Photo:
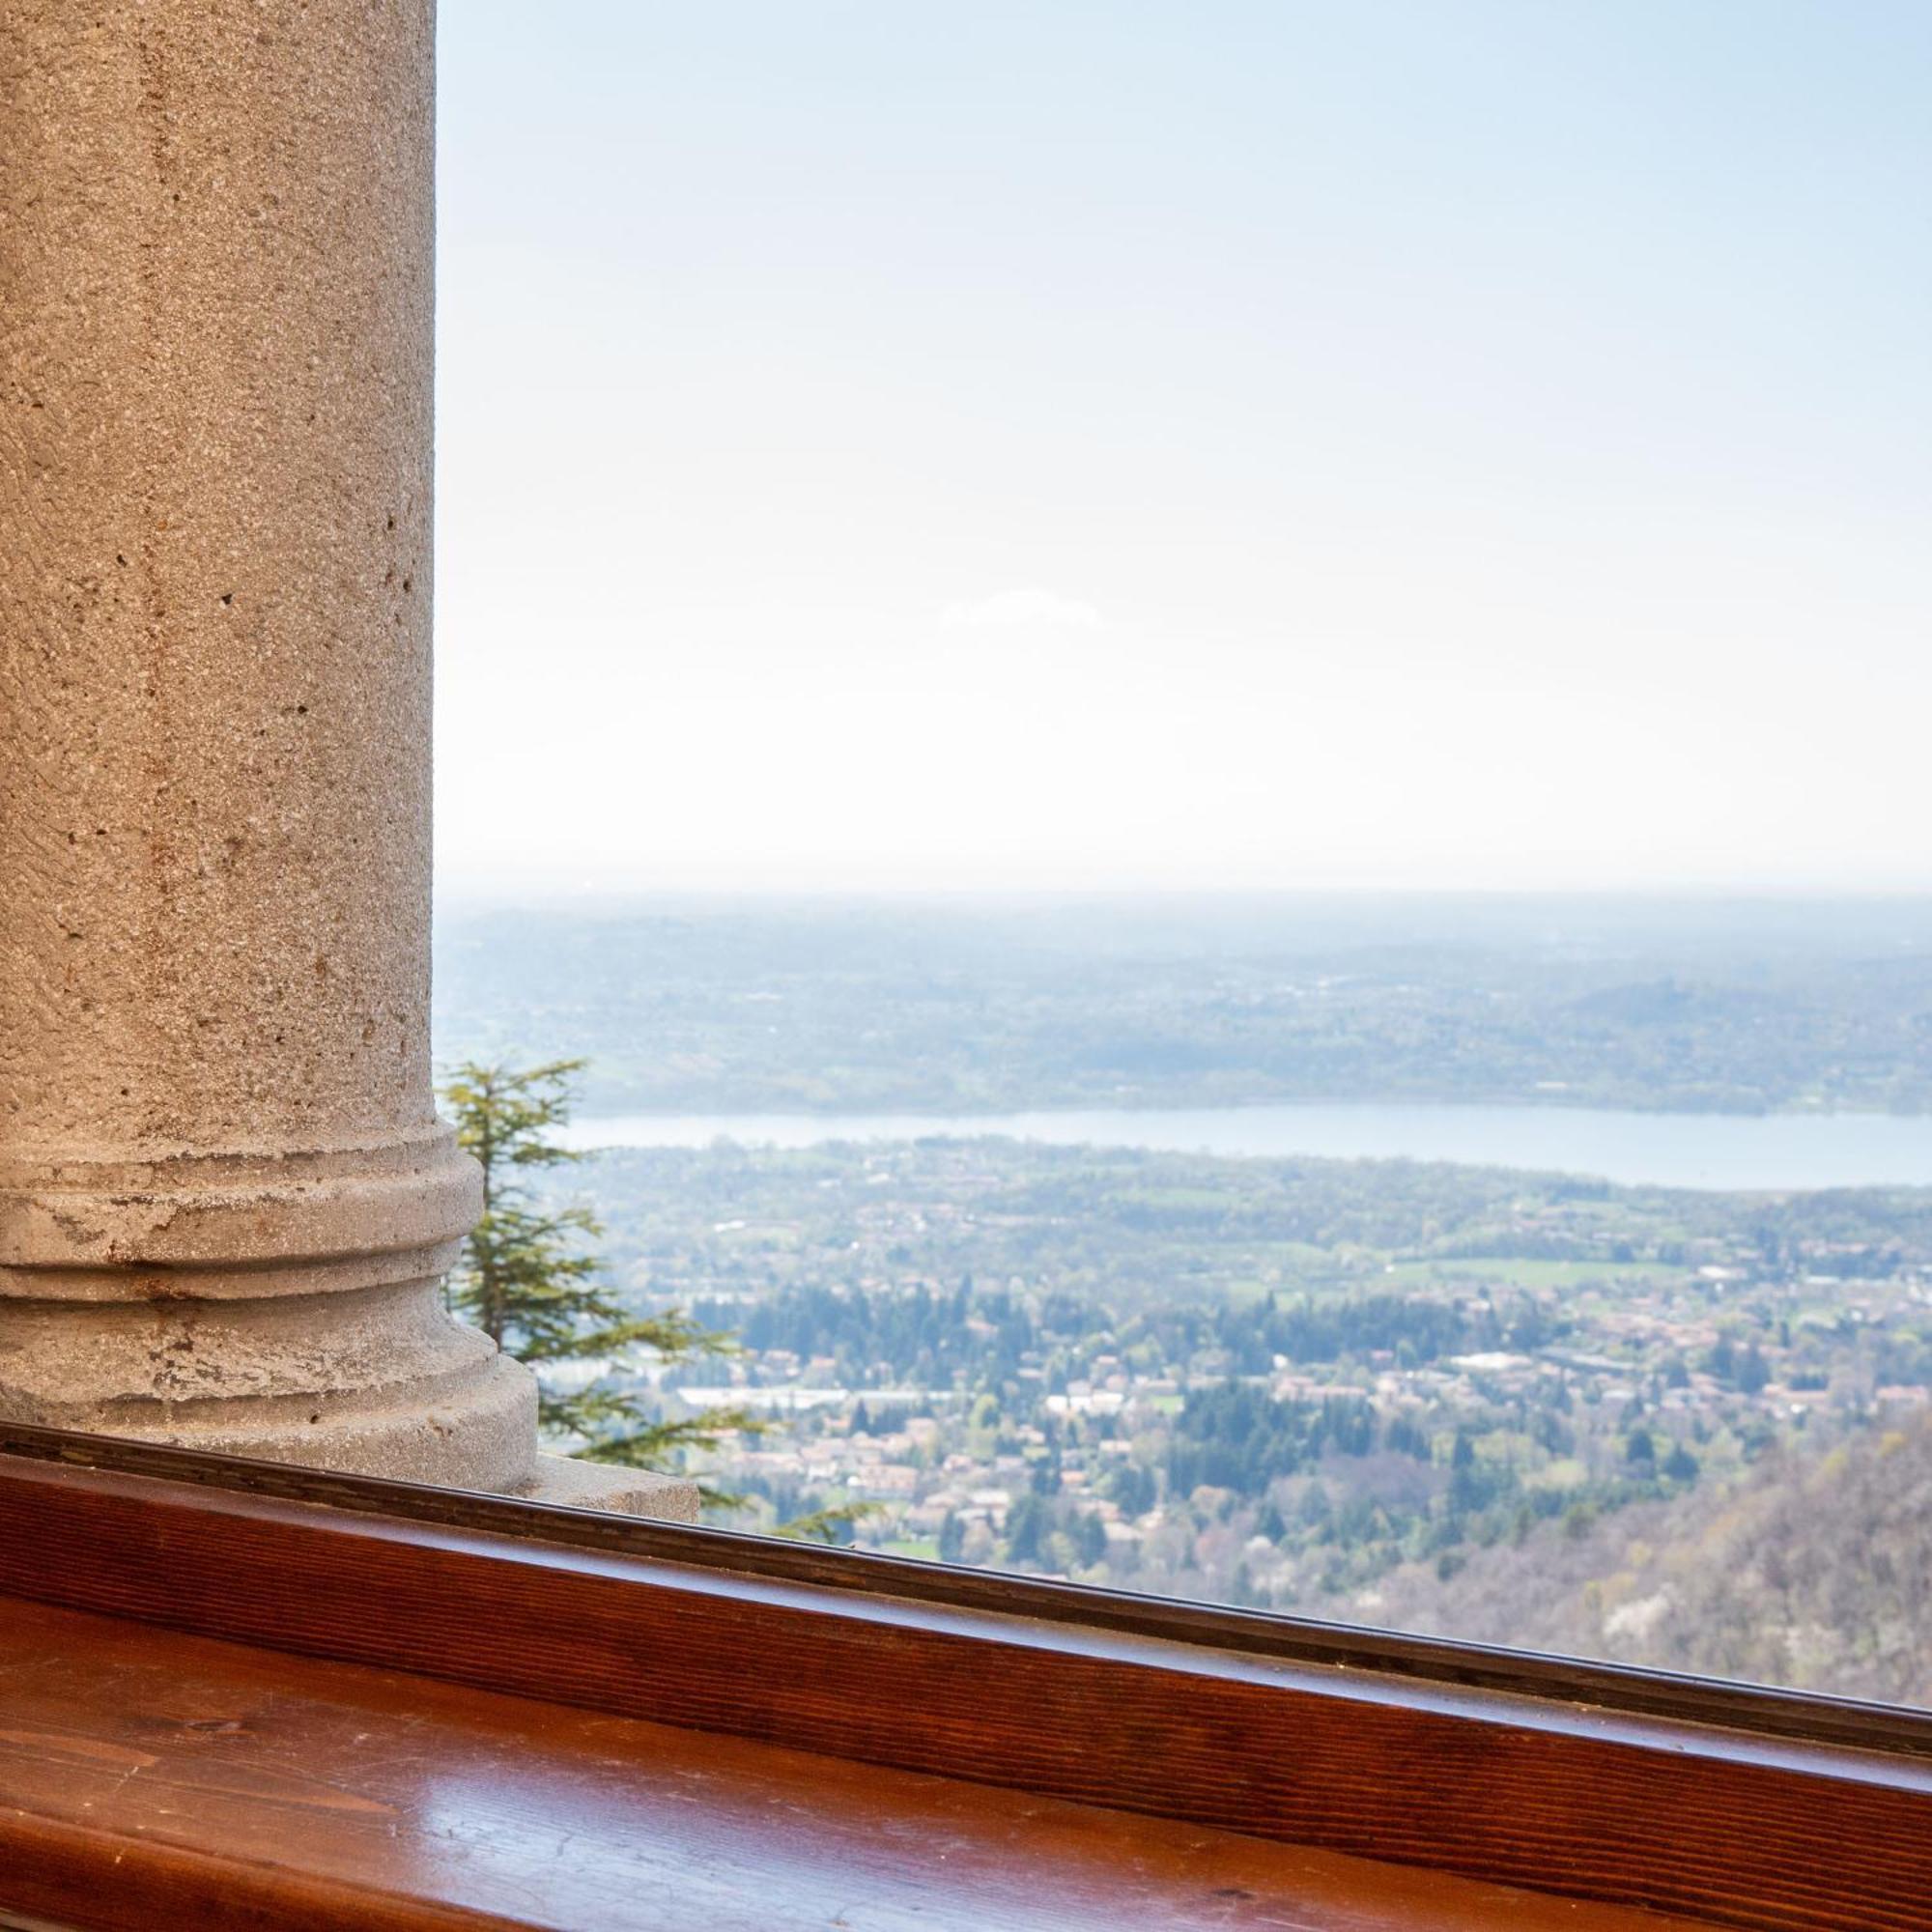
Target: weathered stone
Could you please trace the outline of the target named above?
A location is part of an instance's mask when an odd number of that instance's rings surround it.
[[[688,1480],[624,1467],[597,1464],[547,1454],[538,1456],[536,1479],[521,1492],[535,1501],[689,1522],[698,1520],[699,1499],[696,1486]]]
[[[479,1208],[476,1172],[434,1115],[429,1058],[433,10],[428,0],[314,0],[295,11],[240,0],[11,0],[0,27],[0,1415],[387,1475],[513,1492],[536,1481],[534,1383],[441,1307],[439,1283]]]

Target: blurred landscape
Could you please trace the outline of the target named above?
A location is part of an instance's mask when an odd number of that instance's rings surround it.
[[[1877,1697],[1932,1702],[1932,1184],[1713,1190],[1463,1162],[1234,1155],[948,1132],[843,1141],[835,1117],[815,1145],[617,1147],[556,1181],[603,1216],[611,1279],[638,1310],[676,1305],[739,1337],[742,1352],[707,1365],[611,1364],[676,1415],[728,1399],[773,1425],[729,1443],[712,1475],[750,1499],[741,1527],[862,1501],[861,1542],[909,1554]],[[1654,1115],[1922,1113],[1932,1107],[1932,907],[1923,901],[1167,900],[1083,904],[721,901],[446,914],[438,939],[440,1056],[588,1057],[579,1135],[621,1116],[1246,1107],[1293,1099],[1649,1110]]]
[[[1534,1102],[1694,1112],[1825,1109],[1932,1111],[1932,899],[1197,898],[1133,900],[700,900],[628,907],[450,912],[439,932],[437,1003],[441,1049],[587,1055],[584,1112],[989,1111],[1068,1106],[1233,1105],[1297,1099]]]

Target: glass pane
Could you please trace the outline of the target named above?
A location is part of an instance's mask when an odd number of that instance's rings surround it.
[[[1917,902],[1567,902],[1543,897],[1492,902],[1294,900],[1032,907],[748,902],[451,913],[442,928],[442,1037],[595,1050],[564,1145],[596,1152],[545,1197],[595,1204],[617,1300],[640,1312],[676,1308],[737,1343],[730,1356],[611,1365],[653,1417],[751,1412],[702,1466],[744,1502],[710,1514],[737,1527],[795,1526],[839,1509],[826,1532],[893,1552],[1889,1699],[1922,1698],[1923,1508],[1932,1480],[1932,1121],[1906,1108],[1928,1065],[1909,1016],[1932,979],[1932,920]],[[1361,1098],[1334,1098],[1337,1065]]]
[[[447,1066],[583,1059],[559,1144],[590,1157],[540,1175],[530,1205],[595,1208],[612,1314],[674,1311],[731,1350],[614,1349],[547,1371],[554,1388],[634,1394],[639,1416],[718,1436],[687,1464],[734,1496],[712,1519],[957,1562],[1896,1700],[1932,1698],[1932,923],[1923,789],[1928,263],[1909,186],[1927,171],[1928,20],[1908,9],[1209,7],[851,10],[462,9],[443,21],[441,908],[437,1043]]]

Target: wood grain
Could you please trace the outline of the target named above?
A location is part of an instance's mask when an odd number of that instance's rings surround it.
[[[577,1932],[773,1932],[917,1925],[942,1932],[1120,1932],[1120,1928],[1322,1928],[1322,1932],[1662,1931],[1668,1921],[1186,1826],[435,1684],[362,1667],[305,1661],[45,1606],[0,1602],[0,1904],[110,1931],[567,1926]]]
[[[311,1655],[356,1661],[547,1701],[1011,1788],[1571,1895],[1682,1912],[1736,1925],[1896,1932],[1932,1925],[1932,1766],[1901,1752],[1861,1751],[1280,1660],[1239,1649],[756,1577],[24,1460],[0,1457],[0,1591]]]
[[[160,1479],[499,1536],[559,1548],[648,1558],[838,1590],[1012,1615],[1385,1677],[1399,1686],[1440,1684],[1747,1730],[1755,1735],[1900,1751],[1932,1759],[1932,1715],[1806,1692],[1718,1681],[1174,1599],[1166,1599],[703,1527],[669,1524],[596,1511],[213,1455],[164,1445],[0,1422],[0,1456]]]

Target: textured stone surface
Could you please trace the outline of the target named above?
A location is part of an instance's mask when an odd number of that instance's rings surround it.
[[[595,1464],[553,1455],[539,1455],[535,1479],[523,1492],[534,1501],[696,1523],[699,1518],[698,1487],[689,1480],[614,1466]]]
[[[0,1414],[354,1469],[507,1490],[533,1480],[535,1394],[529,1377],[442,1312],[437,1281],[477,1210],[476,1174],[434,1117],[428,1045],[433,17],[430,1],[11,0],[0,19]]]
[[[0,44],[0,377],[6,387],[0,444],[0,562],[1,898],[0,1143],[10,1156],[166,1158],[185,1152],[378,1147],[432,1124],[426,1024],[430,690],[431,25],[427,1],[317,0],[297,11],[235,0],[159,0],[79,9],[67,0],[10,0]]]

